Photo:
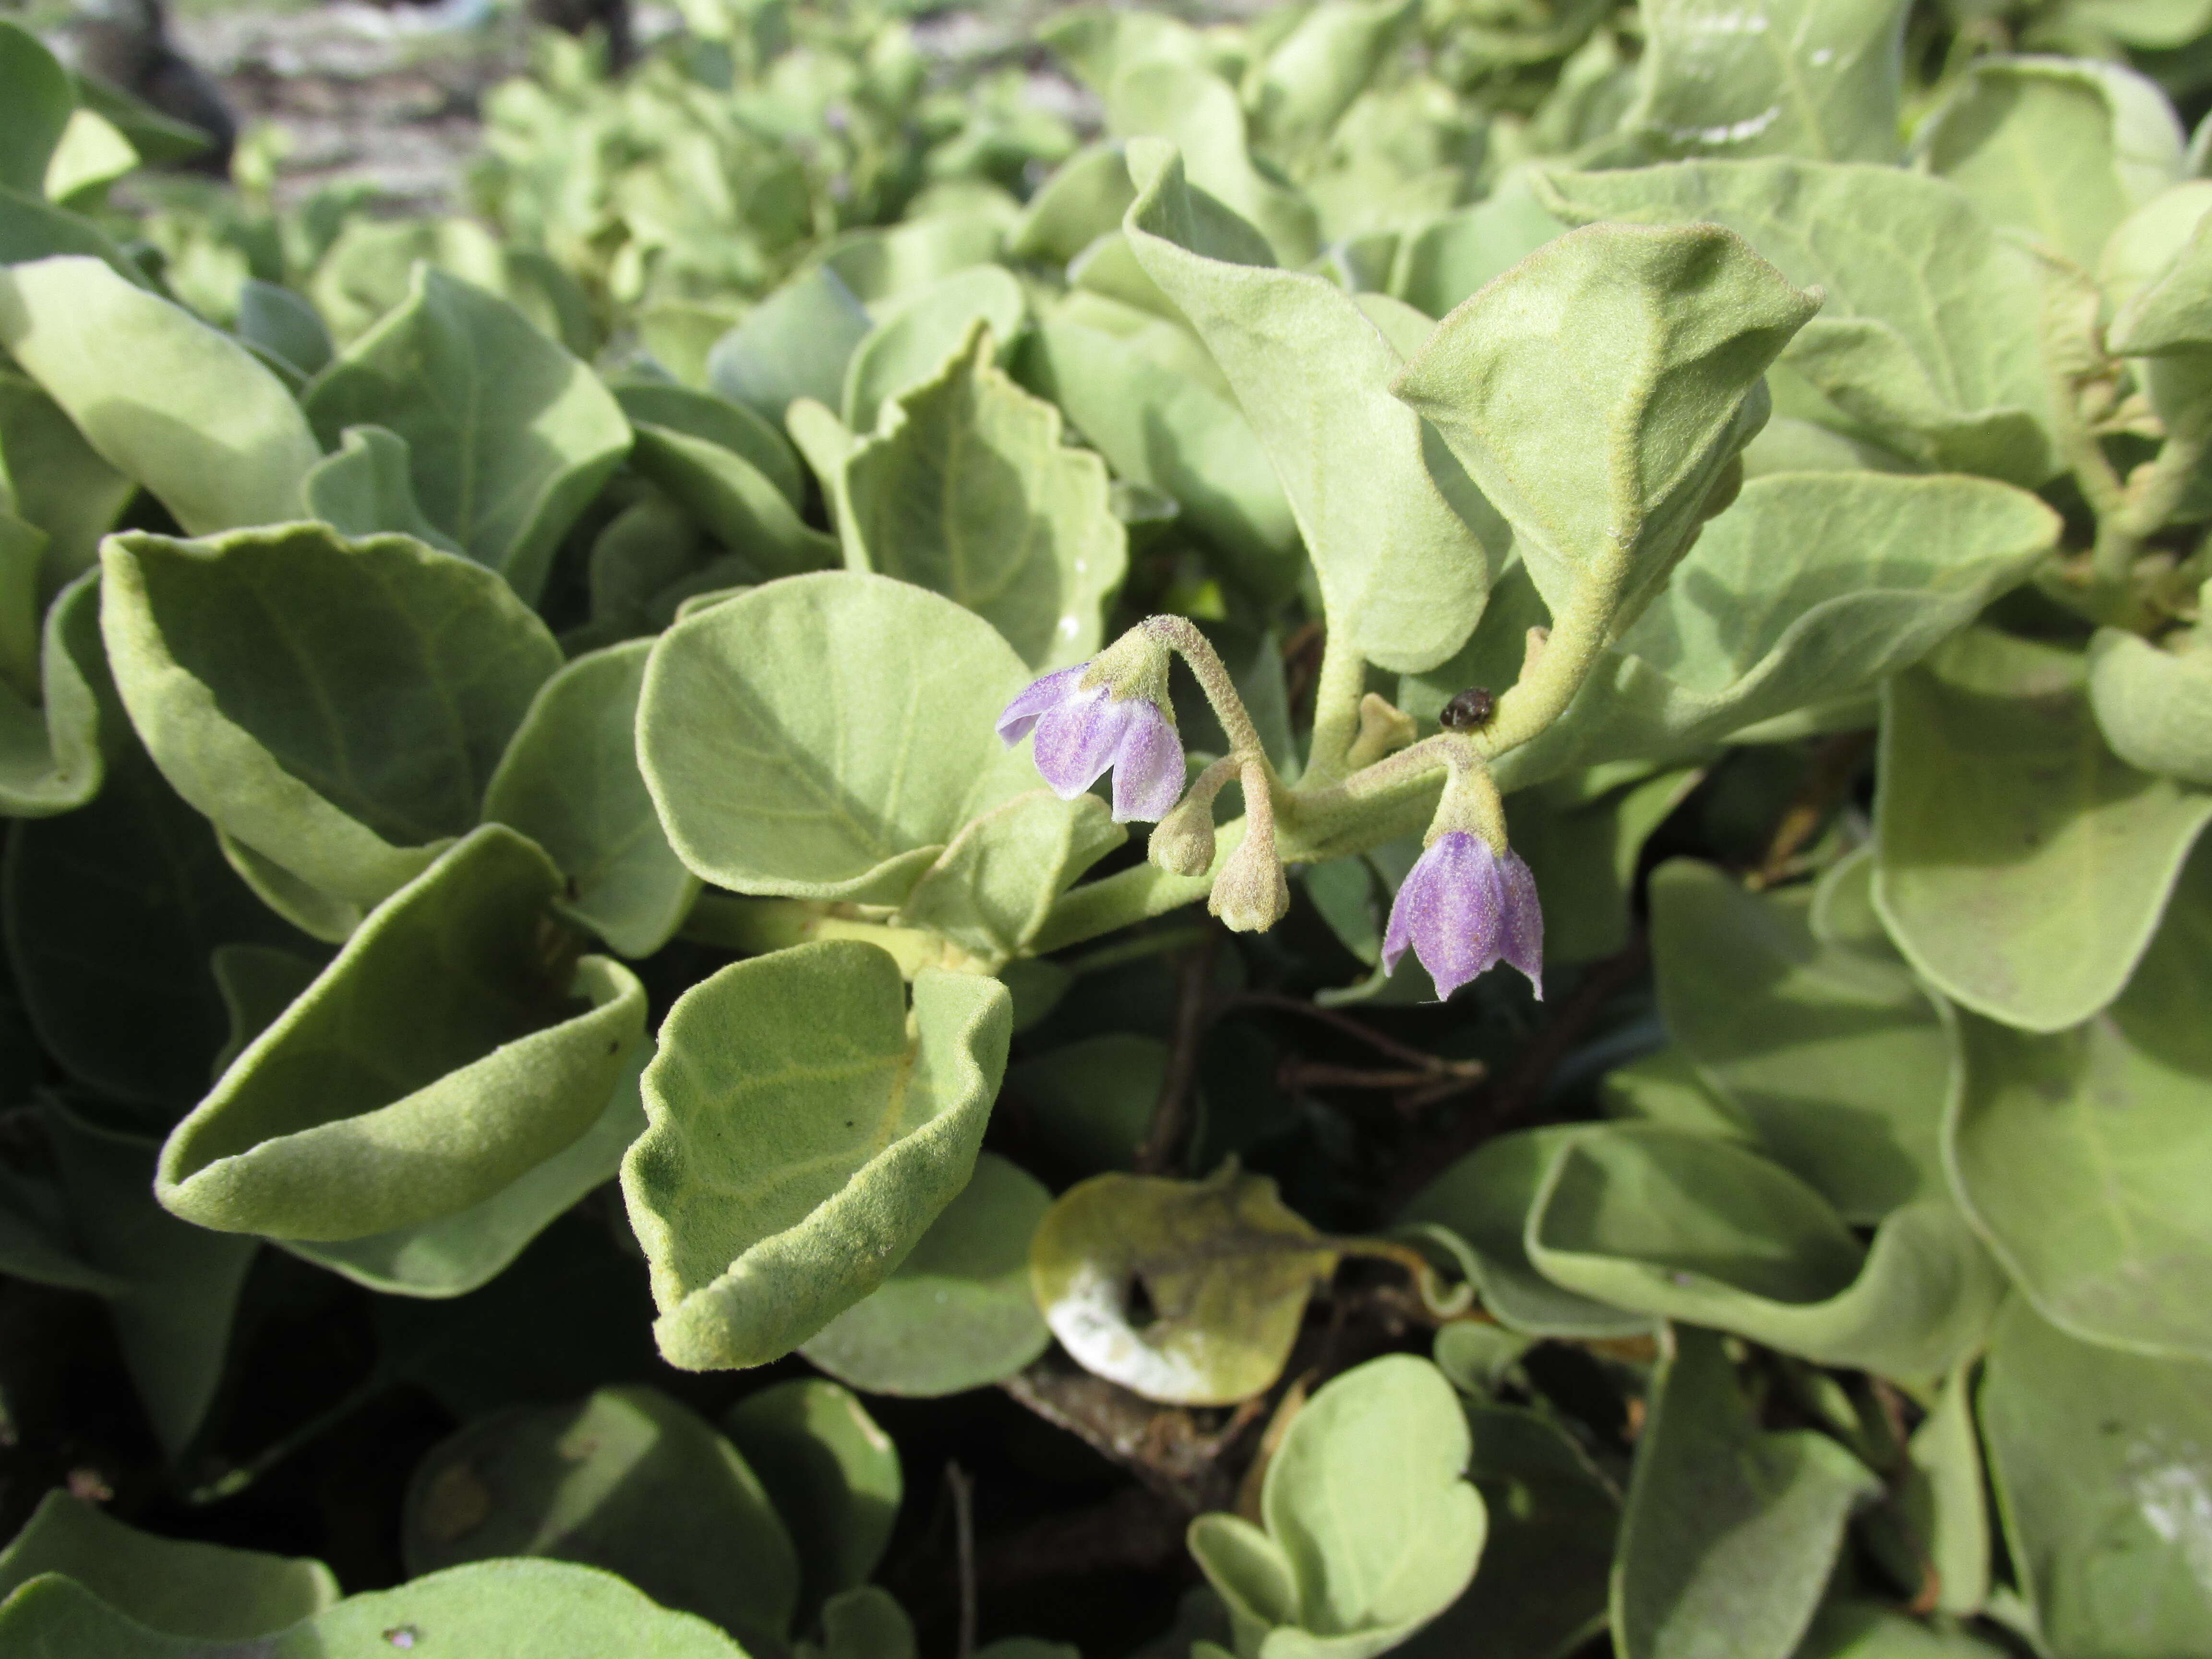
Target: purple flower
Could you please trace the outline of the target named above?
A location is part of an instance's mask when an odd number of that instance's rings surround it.
[[[1184,755],[1176,728],[1156,702],[1146,696],[1115,697],[1104,684],[1086,688],[1081,683],[1091,666],[1087,663],[1055,672],[1036,681],[1011,702],[997,721],[997,732],[1010,747],[1034,730],[1034,758],[1040,774],[1060,798],[1071,800],[1086,791],[1109,768],[1115,769],[1112,814],[1116,821],[1157,820],[1167,814],[1182,793],[1185,781]]]
[[[1443,999],[1502,960],[1524,972],[1541,1000],[1542,917],[1534,878],[1524,860],[1510,850],[1501,856],[1478,834],[1457,831],[1445,834],[1423,853],[1398,890],[1386,932],[1383,951],[1386,971],[1393,971],[1408,947],[1413,948]]]

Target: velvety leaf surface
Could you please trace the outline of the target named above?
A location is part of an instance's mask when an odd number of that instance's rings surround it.
[[[1109,1173],[1083,1182],[1057,1200],[1030,1242],[1030,1289],[1053,1334],[1085,1368],[1147,1398],[1182,1404],[1232,1404],[1271,1386],[1287,1358],[1314,1282],[1334,1269],[1335,1252],[1310,1224],[1281,1203],[1270,1177],[1241,1174],[1231,1164],[1201,1182]],[[1131,1312],[1137,1285],[1151,1313],[1140,1322]]]
[[[6,477],[0,505],[47,536],[41,571],[41,594],[55,591],[97,563],[98,541],[112,526],[136,487],[135,482],[102,459],[59,404],[33,380],[15,374],[0,374],[0,470]]]
[[[2042,1317],[2087,1340],[2178,1358],[2212,1359],[2212,1315],[2201,1290],[2212,1260],[2212,1217],[2204,1198],[2212,1173],[2212,1036],[2201,1015],[2212,995],[2212,854],[2192,858],[2128,988],[2101,1017],[2049,1036],[2018,1030],[1961,1010],[1954,1017],[1960,1064],[1946,1146],[1960,1198]]]
[[[636,711],[652,642],[641,639],[575,658],[541,686],[485,788],[483,817],[520,830],[544,848],[570,879],[564,909],[627,957],[647,957],[668,939],[689,909],[699,885],[668,844],[637,763]]]
[[[141,1626],[178,1637],[241,1642],[276,1633],[337,1603],[340,1589],[330,1570],[319,1561],[246,1551],[144,1533],[111,1518],[100,1509],[58,1490],[47,1492],[26,1525],[0,1553],[0,1599],[43,1574],[66,1574],[81,1594],[97,1598]],[[52,1650],[70,1657],[99,1650],[62,1647]],[[12,1609],[0,1613],[0,1632],[20,1614]]]
[[[1030,1243],[1052,1202],[1048,1189],[1018,1166],[988,1152],[979,1154],[972,1178],[879,1287],[842,1313],[799,1347],[815,1365],[869,1393],[921,1397],[950,1395],[1003,1381],[1041,1356],[1052,1337],[1030,1292]]]
[[[9,267],[0,276],[0,344],[69,416],[101,459],[160,498],[189,534],[295,519],[302,510],[301,482],[320,453],[307,421],[280,380],[240,345],[193,318],[180,307],[134,286],[95,259],[59,257]]]
[[[1178,156],[1158,145],[1133,145],[1130,167],[1141,187],[1125,228],[1143,268],[1175,300],[1212,354],[1275,469],[1310,555],[1330,616],[1371,661],[1403,672],[1432,666],[1456,649],[1479,617],[1502,548],[1486,549],[1446,496],[1424,454],[1419,419],[1389,391],[1403,360],[1348,296],[1322,277],[1273,268],[1250,230],[1184,180]]]
[[[46,610],[43,625],[35,627],[37,702],[28,702],[9,687],[0,686],[0,810],[13,817],[40,817],[71,811],[90,801],[103,783],[107,750],[121,744],[126,720],[106,665],[99,625],[99,577],[89,571],[71,580]]]
[[[580,957],[545,924],[561,878],[543,853],[512,830],[489,825],[465,838],[376,911],[304,994],[240,1054],[212,1091],[175,1129],[163,1152],[155,1188],[165,1206],[204,1227],[316,1240],[354,1239],[448,1216],[482,1202],[582,1135],[603,1111],[645,1020],[645,992],[627,970],[605,957]]]
[[[2053,1650],[2141,1659],[2190,1650],[2212,1620],[2212,1599],[2201,1565],[2212,1542],[2212,1516],[2200,1498],[2212,1483],[2212,1371],[2201,1364],[2155,1360],[2081,1342],[2043,1322],[2026,1302],[2014,1298],[1998,1325],[1977,1400],[2008,1550]]]
[[[634,379],[614,381],[610,386],[625,415],[636,425],[648,424],[700,439],[739,456],[775,484],[795,512],[805,506],[805,483],[798,456],[778,420],[773,422],[749,405],[715,394],[660,380]]]
[[[1838,1444],[1809,1430],[1762,1432],[1752,1420],[1719,1335],[1690,1327],[1674,1327],[1671,1352],[1656,1377],[1649,1419],[1640,1437],[1613,1576],[1612,1609],[1615,1650],[1626,1659],[1787,1659],[1806,1632],[1835,1560],[1849,1511],[1880,1490],[1875,1477]]]
[[[711,386],[720,396],[746,406],[780,426],[791,403],[803,397],[834,408],[839,405],[847,363],[854,348],[871,329],[869,316],[842,277],[825,265],[801,276],[771,295],[714,345],[706,368]]]
[[[402,1547],[409,1574],[419,1577],[468,1562],[538,1556],[602,1569],[621,1577],[664,1606],[706,1617],[763,1650],[780,1644],[798,1603],[799,1565],[792,1541],[759,1480],[728,1441],[694,1412],[654,1389],[632,1386],[602,1389],[576,1403],[511,1409],[471,1425],[433,1449],[415,1469],[403,1522]]]
[[[650,1127],[625,1158],[622,1178],[631,1220],[650,1263],[661,1352],[685,1369],[738,1368],[778,1358],[881,1285],[968,1182],[1011,1036],[1008,997],[996,981],[926,969],[916,977],[911,1035],[898,968],[887,952],[855,941],[808,945],[726,967],[688,991],[671,1010],[643,1086]]]
[[[1643,9],[1646,39],[1642,94],[1625,122],[1656,154],[1699,158],[1796,155],[1820,161],[1893,162],[1901,158],[1899,134],[1905,6],[1897,0],[1789,0],[1745,7],[1724,0],[1661,0]]]
[[[836,543],[803,522],[775,480],[744,453],[693,434],[640,420],[633,464],[746,564],[765,574],[783,574],[829,567],[836,562]]]
[[[984,264],[956,272],[902,299],[861,340],[847,366],[841,408],[843,422],[857,434],[876,431],[884,404],[909,389],[938,377],[947,359],[960,352],[977,323],[985,325],[1000,354],[1012,344],[1024,325],[1028,305],[1020,283],[1003,267]]]
[[[1537,193],[1550,210],[1577,224],[1599,220],[1675,224],[1709,221],[1737,231],[1795,283],[1824,289],[1821,313],[1796,333],[1783,361],[1889,447],[1938,466],[2036,487],[2054,466],[2046,432],[2048,398],[2038,335],[2040,301],[2033,259],[2002,240],[1963,192],[1948,182],[1889,167],[1778,160],[1751,161],[1692,161],[1633,170],[1541,175]],[[1847,237],[1828,234],[1842,223],[1854,228]]]
[[[501,572],[526,600],[536,599],[556,541],[626,454],[632,434],[621,410],[598,378],[498,295],[427,265],[417,270],[407,301],[354,343],[312,383],[303,400],[309,420],[327,445],[348,427],[368,424],[391,429],[410,445],[415,494],[428,518],[483,563]]]
[[[2212,653],[2201,649],[2181,653],[2164,651],[2136,635],[2110,628],[2099,629],[2089,646],[2087,695],[2099,729],[2115,754],[2134,768],[2199,787],[2212,787]]]
[[[411,452],[406,440],[380,426],[349,426],[340,436],[340,447],[310,470],[303,482],[303,498],[309,515],[330,525],[345,538],[363,538],[384,532],[401,533],[443,551],[463,552],[461,545],[430,523],[416,499]]]
[[[751,1394],[725,1414],[721,1427],[759,1480],[792,1538],[801,1571],[801,1612],[866,1583],[890,1541],[904,1488],[897,1449],[855,1396],[840,1384],[817,1378],[795,1378]]]
[[[1767,412],[1759,377],[1817,305],[1736,237],[1710,227],[1660,230],[1601,226],[1559,238],[1533,253],[1443,322],[1395,385],[1399,397],[1437,426],[1477,485],[1513,526],[1515,545],[1558,626],[1565,627],[1574,606],[1632,618],[1687,548],[1716,481]]]
[[[828,572],[774,583],[688,617],[660,637],[647,665],[638,720],[640,764],[672,844],[694,873],[720,885],[753,893],[896,903],[970,820],[1037,785],[1027,750],[1004,749],[992,730],[999,712],[1029,677],[1018,655],[987,621],[945,598],[882,576]]]
[[[1040,787],[1021,794],[971,821],[918,879],[898,913],[902,923],[934,930],[987,965],[1001,965],[1037,939],[1055,900],[1090,867],[1127,838],[1103,801],[1087,793],[1068,802]]]
[[[1109,506],[1107,470],[1096,456],[1065,445],[1058,410],[1020,389],[992,363],[992,334],[979,322],[932,377],[892,398],[876,436],[860,442],[847,459],[840,516],[849,564],[942,592],[990,621],[1034,670],[1057,667],[1086,659],[1099,647],[1102,605],[1118,587],[1127,569],[1126,532]]]
[[[667,1609],[613,1575],[569,1563],[503,1559],[451,1569],[392,1589],[356,1595],[268,1638],[256,1650],[272,1659],[389,1659],[396,1632],[416,1643],[430,1637],[477,1659],[541,1659],[550,1650],[568,1659],[741,1659],[745,1650],[703,1619]],[[0,1610],[0,1641],[54,1659],[228,1659],[239,1647],[161,1635],[114,1610],[67,1577],[54,1573],[17,1592]]]
[[[1960,186],[1993,224],[2022,232],[2085,270],[2094,270],[2110,235],[2124,218],[2181,176],[2184,134],[2164,94],[2155,85],[2121,67],[2058,58],[1985,58],[1970,69],[1916,137],[1916,149],[1927,170]]]
[[[475,823],[486,782],[538,688],[561,665],[560,649],[542,624],[495,575],[466,561],[397,536],[348,543],[321,526],[300,525],[191,543],[139,533],[110,541],[105,552],[101,625],[124,702],[155,760],[180,794],[229,834],[307,885],[359,905],[373,904],[425,866],[434,845]]]
[[[1876,905],[1909,962],[1942,994],[1978,1013],[2033,1031],[2058,1031],[2084,1021],[2118,994],[2144,949],[2190,849],[2212,812],[2212,797],[2136,770],[2112,754],[2100,737],[2087,696],[2085,664],[2078,653],[1980,629],[1890,682],[1885,691],[1877,816]]]
[[[434,1219],[381,1233],[336,1241],[279,1240],[286,1249],[374,1291],[390,1295],[440,1298],[461,1296],[484,1285],[509,1267],[538,1235],[592,1191],[615,1180],[626,1150],[647,1127],[638,1079],[653,1050],[641,1043],[632,1053],[605,1109],[580,1137],[477,1204]]]
[[[1854,1223],[1873,1223],[1901,1205],[1945,1191],[1937,1143],[1952,1067],[1949,1043],[1935,1007],[1894,953],[1856,951],[1817,940],[1811,927],[1811,893],[1801,887],[1757,896],[1714,866],[1677,860],[1655,872],[1650,887],[1651,937],[1661,1006],[1669,1031],[1711,1089],[1742,1110],[1768,1156],[1806,1181]],[[1863,860],[1852,869],[1863,889],[1871,872]]]
[[[1538,1272],[1582,1295],[1651,1316],[1694,1320],[1811,1359],[1911,1380],[1939,1376],[1979,1342],[2006,1287],[2003,1277],[1947,1200],[1926,1199],[1891,1213],[1866,1249],[1813,1189],[1737,1143],[1654,1126],[1618,1125],[1584,1130],[1556,1152],[1528,1218],[1527,1250]]]

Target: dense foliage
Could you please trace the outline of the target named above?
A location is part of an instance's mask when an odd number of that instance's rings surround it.
[[[1377,1654],[1644,1659],[2170,1659],[2212,1649],[2212,853],[2194,851],[2212,811],[2212,7],[2196,0],[1907,8],[1887,0],[1317,0],[1229,26],[1079,7],[1044,29],[1073,94],[1048,107],[1021,62],[947,72],[896,11],[687,0],[684,28],[617,82],[567,40],[490,99],[475,214],[422,222],[335,195],[278,210],[249,143],[235,191],[135,171],[192,143],[0,22],[0,760],[7,985],[0,1000],[0,1651],[54,1656],[787,1656],[1364,1659]]]

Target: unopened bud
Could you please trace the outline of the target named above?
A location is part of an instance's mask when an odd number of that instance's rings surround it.
[[[1211,866],[1215,854],[1216,838],[1211,796],[1201,799],[1194,790],[1161,819],[1151,834],[1147,847],[1147,858],[1152,865],[1171,874],[1189,878],[1201,877]]]
[[[1265,932],[1285,916],[1289,908],[1289,894],[1285,873],[1274,849],[1273,836],[1249,833],[1225,863],[1211,891],[1208,909],[1234,932]]]

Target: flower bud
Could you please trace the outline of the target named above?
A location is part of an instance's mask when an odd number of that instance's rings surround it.
[[[1158,823],[1149,839],[1146,855],[1152,865],[1173,875],[1192,878],[1201,876],[1212,865],[1216,846],[1212,798],[1201,799],[1195,789]]]
[[[1211,890],[1208,909],[1235,932],[1264,932],[1283,918],[1289,908],[1289,893],[1284,868],[1274,850],[1273,836],[1249,832],[1224,864]]]

